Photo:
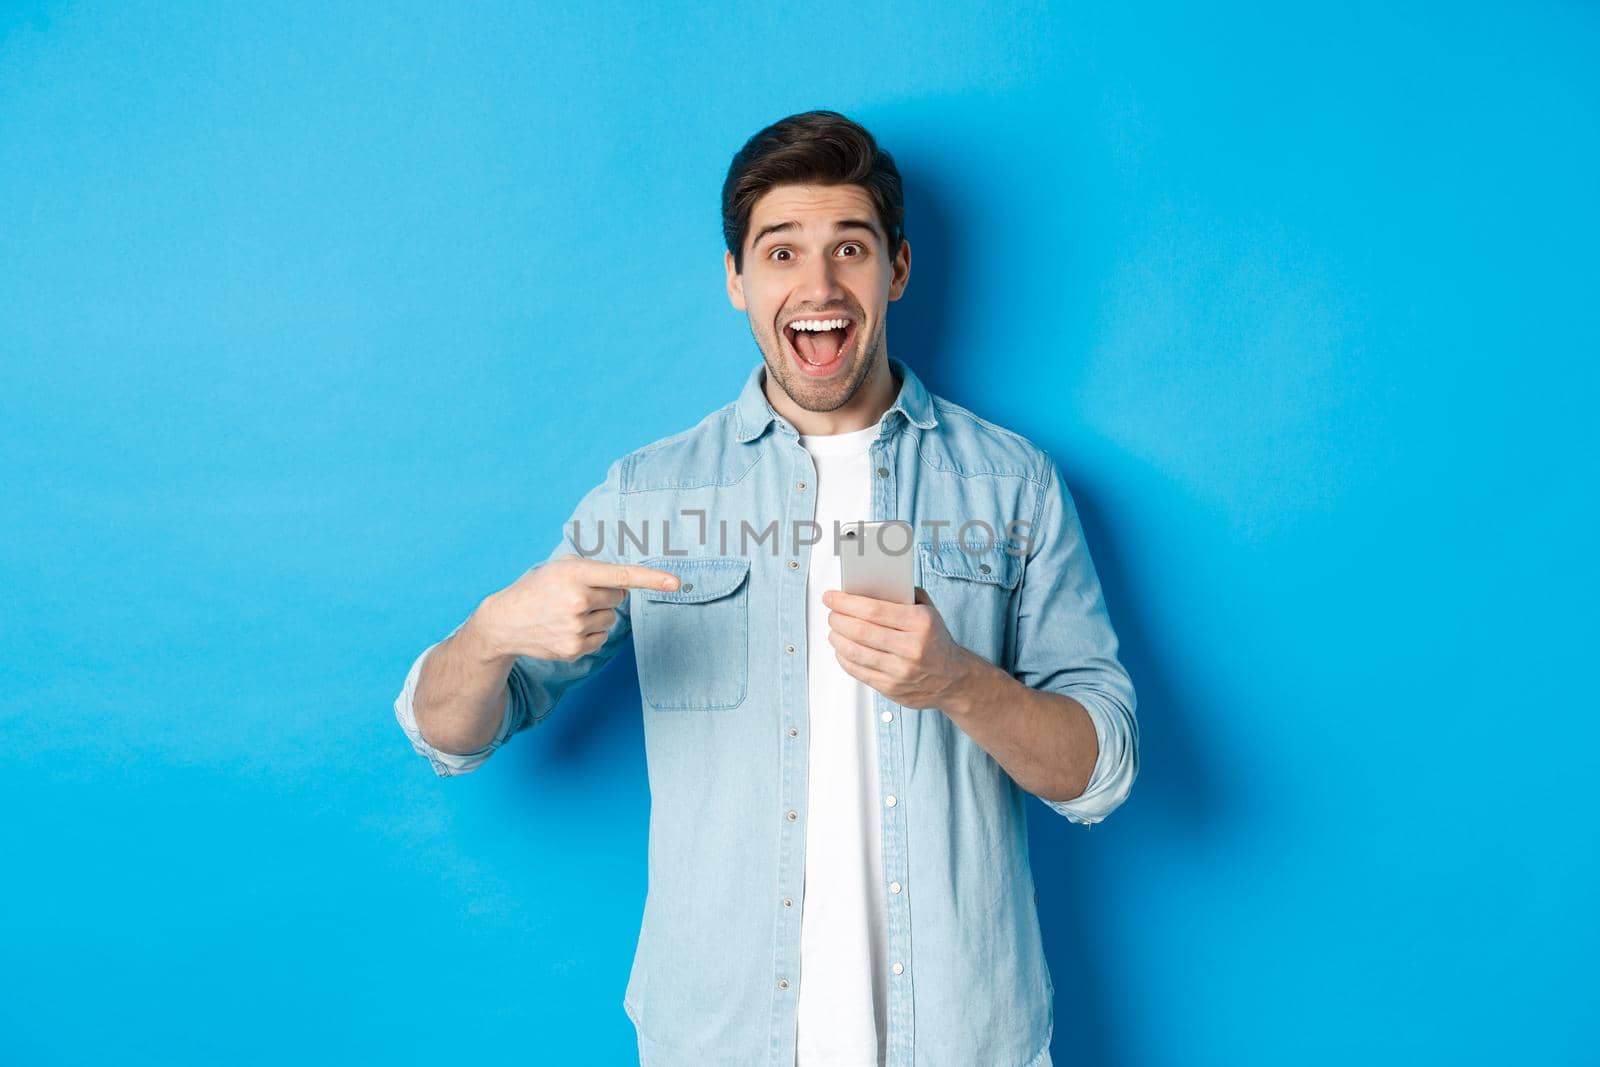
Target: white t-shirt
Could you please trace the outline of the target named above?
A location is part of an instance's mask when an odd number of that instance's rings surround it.
[[[879,431],[876,424],[856,432],[798,438],[816,464],[816,519],[822,539],[812,547],[807,589],[809,752],[805,866],[798,999],[797,1067],[882,1067],[886,1018],[885,928],[876,728],[871,689],[844,672],[829,641],[828,608],[820,601],[824,590],[841,588],[833,524],[871,519],[870,447]]]

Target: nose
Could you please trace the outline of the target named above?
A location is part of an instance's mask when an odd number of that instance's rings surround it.
[[[812,258],[805,267],[799,293],[800,301],[811,306],[823,308],[842,306],[845,293],[837,278],[837,263],[831,256],[824,255]]]

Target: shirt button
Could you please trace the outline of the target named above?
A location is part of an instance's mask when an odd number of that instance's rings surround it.
[[[789,810],[786,815],[787,819],[794,822],[797,818],[797,812],[794,810]]]
[[[896,797],[892,794],[886,796],[885,802],[888,807],[894,807],[897,802]]]
[[[987,564],[980,564],[979,569],[980,573],[988,575],[987,574],[991,573],[991,567]]]
[[[792,898],[783,898],[783,906],[788,907],[792,907]]]
[[[890,891],[892,894],[896,894],[900,893],[902,888],[900,883],[897,881],[892,881],[889,886]]]
[[[693,583],[685,583],[681,584],[680,591],[686,593],[690,592],[694,589]]]
[[[803,481],[798,481],[795,486],[797,491],[805,491],[807,487],[807,483]]]
[[[796,646],[793,643],[785,645],[785,652],[788,654],[794,654],[796,650]]]
[[[797,736],[797,728],[790,726],[787,731],[787,735],[792,738]]]
[[[787,567],[791,570],[795,570],[799,567],[798,561],[792,559],[787,562]]]
[[[903,973],[904,969],[903,964],[899,962],[895,962],[892,967],[893,974],[899,975]]]
[[[886,710],[881,713],[881,720],[886,723],[892,722],[893,718],[893,712]]]
[[[780,989],[787,989],[789,985],[787,979],[780,978],[777,984]]]
[[[889,469],[885,467],[878,467],[876,472],[879,477],[886,478],[889,476]]]

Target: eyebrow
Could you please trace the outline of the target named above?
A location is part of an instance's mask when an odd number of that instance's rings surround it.
[[[772,234],[800,229],[796,220],[786,220],[786,221],[770,224],[759,231],[751,242],[751,248],[757,247],[763,239]],[[869,221],[860,219],[846,219],[835,222],[834,233],[850,229],[861,229],[881,239],[883,236],[875,224]]]

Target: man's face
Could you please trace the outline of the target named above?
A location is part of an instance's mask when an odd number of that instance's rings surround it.
[[[892,260],[874,205],[865,190],[855,185],[779,185],[767,191],[753,206],[743,252],[743,272],[735,272],[732,253],[725,254],[728,290],[733,306],[748,313],[752,333],[762,353],[770,376],[803,410],[830,412],[846,404],[877,365],[887,366],[885,325],[887,301],[900,298],[909,275],[910,251],[905,241]]]

